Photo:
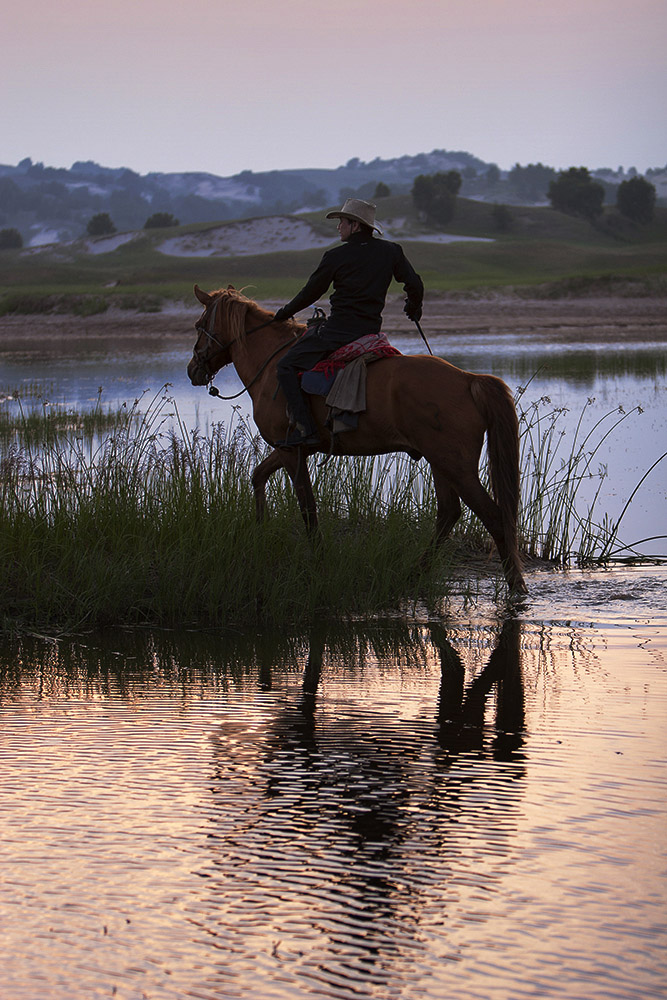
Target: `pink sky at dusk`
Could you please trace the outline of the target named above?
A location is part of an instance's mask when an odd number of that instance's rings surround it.
[[[352,157],[369,160],[442,149],[463,150],[505,168],[537,161],[559,168],[574,165],[645,168],[666,165],[665,95],[667,91],[667,2],[663,0],[432,0],[248,0],[243,4],[226,0],[97,0],[26,0],[3,13],[0,50],[3,98],[0,116],[0,163],[12,164],[27,156],[51,166],[70,166],[75,160],[92,159],[107,166],[127,166],[141,173],[201,170],[219,174],[297,167],[336,167]]]

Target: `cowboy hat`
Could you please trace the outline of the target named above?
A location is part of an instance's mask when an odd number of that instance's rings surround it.
[[[382,234],[382,230],[375,224],[375,217],[376,205],[359,199],[352,198],[348,198],[343,205],[340,211],[334,211],[327,213],[326,218],[328,219],[345,217],[362,223]]]

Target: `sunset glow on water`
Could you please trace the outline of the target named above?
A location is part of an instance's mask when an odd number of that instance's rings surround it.
[[[255,663],[223,637],[118,636],[111,642],[5,644],[2,656],[1,813],[5,829],[0,855],[4,977],[0,995],[14,998],[335,996],[466,997],[659,997],[664,976],[664,889],[665,737],[667,627],[663,617],[629,616],[602,622],[495,619],[491,610],[444,624],[386,625],[355,645],[321,631]]]

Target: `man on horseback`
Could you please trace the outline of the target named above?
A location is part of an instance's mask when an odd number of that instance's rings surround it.
[[[319,438],[308,402],[300,387],[299,374],[310,369],[330,353],[362,336],[380,333],[382,312],[392,277],[402,284],[407,295],[404,311],[411,320],[418,322],[421,317],[424,290],[423,283],[398,244],[374,238],[373,231],[381,232],[375,221],[376,206],[363,200],[348,198],[340,211],[329,212],[325,218],[339,218],[337,227],[342,245],[327,251],[301,291],[275,314],[274,322],[285,321],[317,301],[333,283],[330,317],[313,332],[306,332],[279,361],[277,367],[278,382],[286,398],[293,430],[284,441],[275,442],[280,447],[319,444]]]

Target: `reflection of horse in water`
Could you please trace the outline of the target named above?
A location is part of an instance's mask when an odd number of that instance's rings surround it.
[[[317,510],[304,452],[328,451],[353,456],[406,452],[416,459],[424,457],[431,467],[437,500],[436,545],[447,536],[461,515],[461,500],[478,516],[496,543],[510,590],[526,593],[517,546],[517,516],[519,500],[519,442],[516,410],[508,386],[496,376],[465,372],[436,357],[402,355],[376,361],[367,369],[367,411],[360,415],[358,427],[333,438],[326,426],[326,405],[321,397],[313,397],[313,409],[321,444],[304,449],[277,448],[254,470],[253,481],[258,513],[266,511],[265,485],[271,475],[283,466],[292,480],[304,520],[309,531],[317,528]],[[221,368],[232,363],[252,398],[254,419],[264,440],[273,445],[288,435],[285,399],[277,390],[277,363],[305,328],[291,322],[273,324],[272,314],[233,288],[206,293],[195,285],[195,293],[205,310],[196,325],[198,337],[187,371],[193,385],[207,385]],[[490,496],[479,480],[479,460],[486,434],[490,478],[495,499]]]
[[[519,749],[523,742],[524,714],[523,686],[520,662],[520,623],[512,617],[506,619],[485,667],[465,690],[465,669],[458,653],[447,637],[446,630],[438,624],[429,625],[431,640],[439,655],[441,666],[440,694],[438,701],[436,737],[439,744],[453,754],[463,750],[483,748],[486,703],[492,689],[496,687],[494,758],[501,759]],[[309,729],[315,730],[315,698],[321,677],[325,640],[325,632],[321,628],[313,630],[303,678],[303,696],[301,707]]]
[[[475,887],[494,888],[512,854],[513,815],[524,772],[522,752],[523,692],[519,654],[519,623],[507,621],[483,670],[466,687],[461,659],[441,627],[431,627],[431,644],[440,660],[440,687],[434,712],[422,713],[423,697],[395,711],[366,696],[359,700],[357,684],[341,691],[338,671],[328,687],[326,631],[314,629],[298,694],[289,695],[264,727],[251,726],[250,741],[239,758],[239,740],[218,739],[219,763],[216,785],[220,790],[219,823],[211,845],[219,880],[213,898],[225,899],[218,919],[232,939],[231,951],[249,955],[268,935],[281,943],[276,952],[277,973],[289,994],[290,976],[333,995],[342,976],[380,991],[379,995],[399,995],[422,959],[423,935],[431,920],[442,925],[448,905],[466,906],[465,879],[470,877],[470,851],[482,848],[474,862]],[[495,735],[484,732],[485,709],[494,701]],[[236,774],[244,777],[230,809],[228,789]],[[265,668],[261,687],[271,685]]]
[[[444,629],[439,626],[431,626],[432,641],[438,650],[441,662],[441,684],[439,701],[437,738],[440,745],[454,755],[464,750],[483,749],[485,714],[488,696],[496,687],[495,722],[495,736],[493,742],[493,759],[511,760],[523,742],[524,716],[524,701],[522,675],[520,665],[520,622],[510,617],[504,623],[496,644],[483,671],[464,689],[465,670],[459,655],[448,640]]]

